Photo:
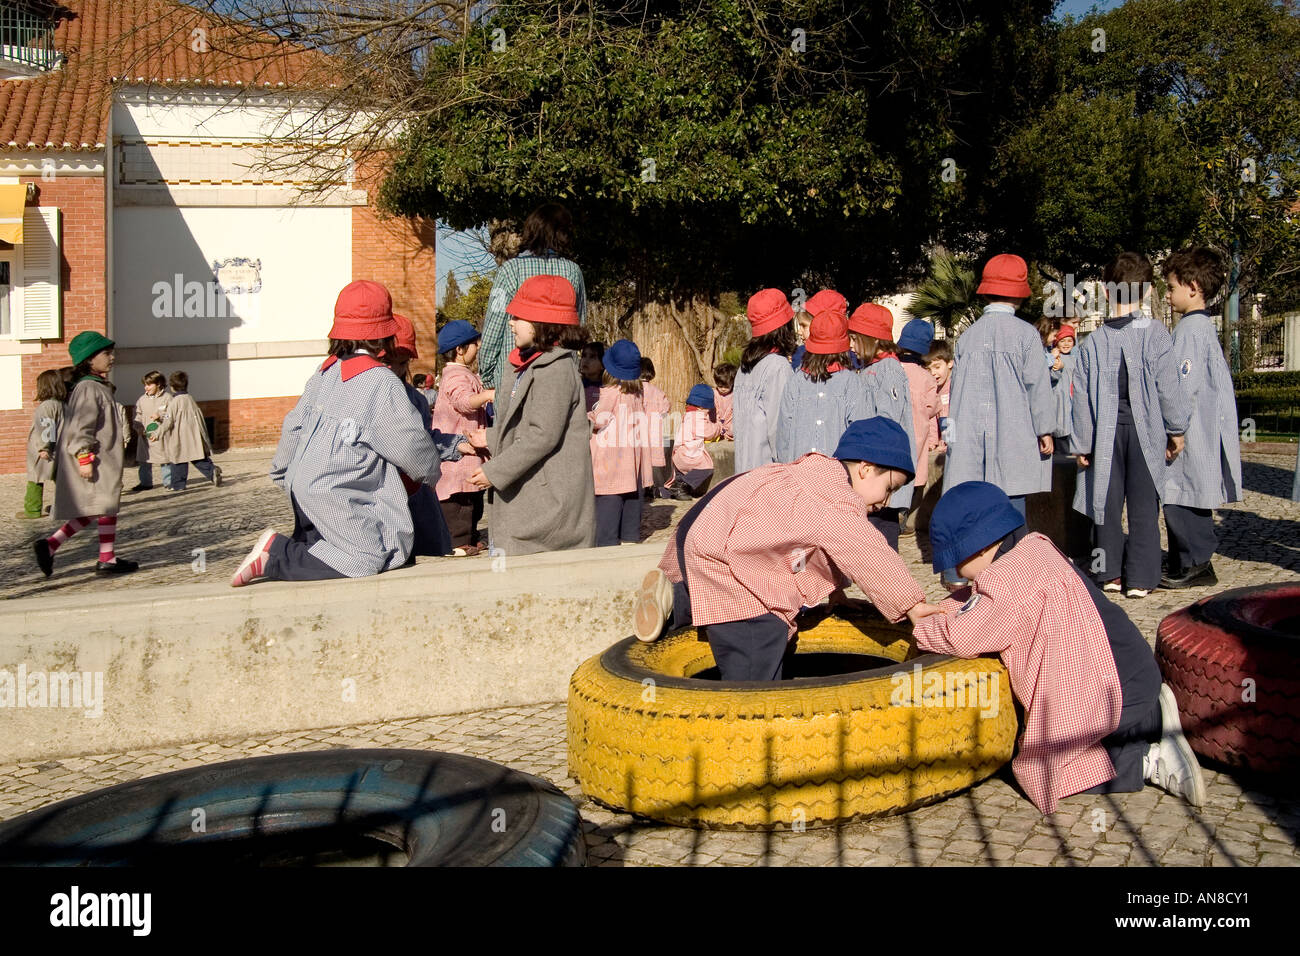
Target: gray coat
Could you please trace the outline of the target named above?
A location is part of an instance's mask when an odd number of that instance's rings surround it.
[[[1142,313],[1130,323],[1109,321],[1085,338],[1073,374],[1072,451],[1090,457],[1090,467],[1080,470],[1073,507],[1099,524],[1106,522],[1105,503],[1111,470],[1118,409],[1118,376],[1121,354],[1128,369],[1130,403],[1144,459],[1158,494],[1164,500],[1166,468],[1165,455],[1166,435],[1185,433],[1191,413],[1182,390],[1171,336],[1163,324]]]
[[[896,358],[886,357],[860,370],[859,377],[866,386],[861,418],[881,416],[891,419],[900,425],[908,437],[911,460],[916,462],[917,438],[914,434],[914,420],[911,401],[911,387],[901,363]],[[910,508],[914,485],[908,481],[889,499],[888,508]]]
[[[157,432],[153,450],[161,452],[160,463],[186,463],[210,458],[211,448],[205,422],[201,410],[193,398],[186,391],[171,395],[168,401]]]
[[[270,472],[271,480],[289,494],[323,537],[309,548],[311,554],[348,577],[363,577],[401,566],[413,552],[414,526],[403,474],[416,482],[437,481],[438,451],[420,411],[413,405],[402,382],[386,366],[370,367],[344,380],[341,373],[345,363],[336,361],[312,374],[297,405],[287,414]],[[359,355],[345,362],[366,359]]]
[[[44,483],[54,478],[55,470],[57,440],[64,413],[63,403],[56,399],[50,398],[41,402],[35,410],[27,444],[27,482]],[[49,459],[40,459],[37,453],[44,448],[52,455]]]
[[[1057,431],[1057,410],[1040,337],[1030,324],[994,303],[957,339],[947,431],[948,452],[944,476],[944,490],[969,480],[987,481],[998,486],[1010,497],[1050,490],[1050,469],[1045,469],[1038,447],[1038,437]]]
[[[595,546],[595,509],[594,478],[590,448],[590,424],[586,414],[585,394],[578,370],[578,355],[571,350],[555,348],[540,355],[511,383],[509,373],[497,390],[497,415],[489,434],[490,459],[480,466],[493,486],[490,496],[489,532],[492,548],[508,556]]]
[[[1198,312],[1184,316],[1172,334],[1173,351],[1186,401],[1191,411],[1184,452],[1166,467],[1165,504],[1214,509],[1225,503],[1242,500],[1241,487],[1240,439],[1233,381],[1212,321],[1206,313]]]
[[[164,389],[154,395],[144,393],[137,399],[134,408],[133,428],[138,437],[135,456],[137,464],[151,463],[156,460],[166,462],[161,446],[148,440],[147,427],[152,421],[161,423],[168,405],[174,396],[169,390]]]
[[[93,376],[87,376],[76,383],[69,398],[56,444],[57,476],[52,518],[59,521],[118,513],[121,493],[124,458],[123,430],[114,397],[114,385]],[[81,479],[76,454],[83,450],[91,451],[96,455],[91,480]]]
[[[733,394],[733,429],[735,445],[735,470],[737,474],[777,461],[773,446],[779,422],[779,411],[785,387],[794,373],[789,360],[778,354],[770,354],[759,361],[750,372],[737,372]]]
[[[773,449],[777,462],[790,463],[808,451],[832,455],[849,423],[870,416],[863,413],[867,402],[863,379],[848,369],[831,374],[829,381],[815,382],[801,371],[796,372],[784,388],[777,418],[777,427]]]

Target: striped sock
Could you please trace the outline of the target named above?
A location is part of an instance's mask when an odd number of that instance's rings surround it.
[[[55,553],[61,545],[76,533],[89,525],[92,519],[88,517],[78,517],[66,523],[46,540],[51,554]]]
[[[100,551],[98,560],[102,563],[113,563],[115,559],[116,515],[103,515],[98,518]]]

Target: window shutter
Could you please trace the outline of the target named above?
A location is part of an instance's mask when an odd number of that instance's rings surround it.
[[[59,339],[61,335],[61,306],[60,285],[61,263],[59,228],[59,210],[55,207],[27,207],[24,214],[22,305],[21,325],[16,330],[18,339]]]

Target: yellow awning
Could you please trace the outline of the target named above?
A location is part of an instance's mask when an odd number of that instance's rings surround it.
[[[23,243],[23,219],[27,193],[27,184],[0,184],[0,240],[16,245]]]

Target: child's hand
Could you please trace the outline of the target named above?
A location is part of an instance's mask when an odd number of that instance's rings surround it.
[[[925,618],[931,616],[944,613],[943,608],[922,602],[916,605],[907,612],[907,616],[912,624],[915,625]]]
[[[1046,456],[1052,455],[1054,451],[1054,438],[1050,435],[1043,435],[1038,438],[1039,451],[1041,455]]]
[[[37,454],[39,459],[44,460],[51,460],[51,455],[45,448],[41,448]]]
[[[1084,455],[1077,455],[1075,457],[1076,461],[1080,467],[1085,469],[1091,466],[1088,456]]]
[[[489,489],[493,486],[491,482],[480,467],[472,474],[468,480],[472,484],[476,487],[485,490]]]
[[[1166,459],[1170,462],[1174,461],[1183,451],[1185,447],[1185,435],[1170,435],[1167,440]]]
[[[476,449],[484,449],[488,448],[487,432],[485,428],[480,428],[472,431],[466,436],[470,444]]]
[[[93,480],[93,463],[88,463],[86,464],[80,464],[78,467],[80,477],[86,480]]]

